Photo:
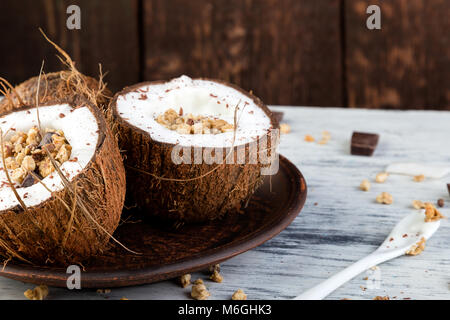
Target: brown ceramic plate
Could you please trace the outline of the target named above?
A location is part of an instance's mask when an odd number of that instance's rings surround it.
[[[230,215],[220,220],[201,225],[186,225],[176,227],[153,221],[142,221],[139,212],[133,211],[133,219],[129,218],[115,231],[115,237],[131,249],[142,254],[140,255],[131,254],[116,245],[103,255],[87,262],[81,276],[81,288],[103,288],[135,285],[155,282],[179,276],[183,274],[205,269],[210,265],[221,262],[258,246],[275,236],[287,227],[300,212],[306,200],[307,190],[305,179],[299,171],[289,160],[280,155],[280,171],[270,180],[268,176],[263,185],[251,199],[247,207],[242,214]],[[0,273],[0,275],[21,281],[52,286],[65,287],[68,275],[65,268],[55,268],[31,266],[10,262]]]

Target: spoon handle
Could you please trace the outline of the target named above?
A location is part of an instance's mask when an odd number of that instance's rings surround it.
[[[372,267],[387,260],[395,258],[391,255],[382,254],[378,252],[375,252],[351,265],[345,269],[339,272],[328,279],[324,281],[318,285],[308,290],[302,294],[293,299],[295,300],[320,300],[324,298],[339,287],[359,274]]]

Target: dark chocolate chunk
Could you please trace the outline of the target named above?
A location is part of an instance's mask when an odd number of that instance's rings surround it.
[[[377,134],[358,132],[353,132],[351,143],[351,154],[354,155],[368,156],[372,156],[377,146],[379,139],[379,135]]]
[[[58,134],[54,132],[48,132],[46,133],[45,134],[38,147],[40,148],[41,147],[44,145],[49,144],[53,142],[52,136],[54,135],[52,134]]]
[[[275,119],[280,123],[282,121],[284,114],[284,112],[272,111],[272,114]]]
[[[450,196],[450,183],[448,183],[447,186],[449,194]]]
[[[22,188],[29,187],[35,184],[40,181],[36,178],[37,177],[42,180],[42,177],[38,174],[36,173],[35,172],[33,176],[31,173],[28,173],[28,174],[25,178],[20,186]]]
[[[439,207],[442,207],[440,208],[444,207],[445,203],[444,199],[438,199],[437,203]]]

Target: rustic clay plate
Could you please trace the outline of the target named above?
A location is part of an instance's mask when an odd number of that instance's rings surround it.
[[[297,168],[287,159],[280,155],[280,169],[277,175],[266,179],[264,184],[250,200],[247,207],[242,214],[230,215],[221,220],[202,225],[185,225],[176,227],[153,221],[143,221],[138,210],[134,209],[133,218],[127,217],[115,233],[115,237],[132,250],[139,252],[141,255],[132,254],[116,245],[103,255],[85,263],[85,269],[81,274],[81,288],[103,288],[135,285],[155,282],[179,276],[183,274],[205,269],[210,265],[221,262],[258,246],[275,236],[287,227],[300,212],[306,199],[307,189],[304,178]],[[21,281],[52,286],[65,287],[68,275],[65,268],[36,267],[9,262],[0,275]]]

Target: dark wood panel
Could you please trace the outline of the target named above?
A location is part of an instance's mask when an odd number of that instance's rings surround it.
[[[16,84],[38,74],[43,58],[46,62],[45,72],[60,70],[63,66],[55,56],[56,52],[51,45],[47,43],[38,30],[39,26],[46,32],[48,36],[68,52],[76,63],[78,68],[85,74],[93,76],[98,76],[98,64],[102,63],[103,71],[109,71],[106,80],[112,90],[118,90],[124,86],[139,81],[138,9],[138,0],[118,0],[110,1],[94,0],[79,0],[75,1],[61,0],[1,0],[0,5],[1,14],[0,27],[2,31],[2,49],[0,53],[0,69],[1,75]],[[68,16],[65,9],[72,4],[80,5],[81,11],[81,30],[69,30],[66,26],[66,20]]]
[[[448,0],[399,0],[391,1],[369,0],[345,0],[346,39],[346,63],[348,84],[348,101],[350,107],[389,108],[399,108],[406,109],[424,108],[445,109],[450,107],[450,6]],[[366,27],[366,8],[373,3],[381,6],[381,30],[370,31]]]
[[[307,105],[342,105],[342,79],[340,35],[340,2],[336,0],[214,0],[144,0],[143,7],[145,66],[144,76],[147,80],[166,79],[184,74],[196,77],[204,76],[224,79],[235,83],[248,90],[251,89],[267,103],[276,104]]]

